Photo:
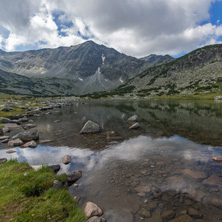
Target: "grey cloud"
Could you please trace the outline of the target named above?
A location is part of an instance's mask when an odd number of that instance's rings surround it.
[[[18,0],[0,0],[0,25],[7,27],[9,27],[13,30],[21,30],[28,26],[29,25],[30,19],[30,18],[34,13],[38,12],[40,4],[40,1],[19,0]]]

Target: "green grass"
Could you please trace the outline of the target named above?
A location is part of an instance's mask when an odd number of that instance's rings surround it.
[[[15,160],[11,160],[0,165],[0,221],[18,221],[25,222],[31,221],[35,222],[44,221],[75,221],[82,222],[86,221],[82,211],[78,208],[76,203],[73,198],[69,195],[67,189],[61,189],[59,190],[52,188],[53,182],[56,179],[64,183],[68,177],[64,174],[57,176],[50,168],[44,167],[36,172],[26,163],[19,163]],[[24,177],[24,173],[28,173],[28,175]]]

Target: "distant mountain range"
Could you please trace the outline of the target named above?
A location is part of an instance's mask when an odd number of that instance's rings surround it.
[[[54,49],[45,49],[22,52],[5,52],[0,49],[0,92],[34,95],[79,95],[109,91],[111,95],[117,94],[122,95],[126,94],[143,97],[155,95],[193,94],[222,91],[222,45],[213,45],[200,48],[182,57],[175,59],[168,55],[162,56],[153,54],[139,59],[120,53],[114,49],[99,45],[92,41],[88,41],[79,45],[68,47],[61,47]]]
[[[139,59],[120,53],[114,49],[105,47],[104,45],[99,45],[90,40],[85,43],[69,47],[61,47],[54,49],[45,49],[22,52],[5,52],[0,49],[0,77],[1,81],[0,86],[0,91],[6,91],[24,94],[28,94],[65,95],[75,94],[77,95],[101,91],[112,90],[153,65],[159,64],[174,59],[169,56],[160,56],[152,55],[143,59]]]

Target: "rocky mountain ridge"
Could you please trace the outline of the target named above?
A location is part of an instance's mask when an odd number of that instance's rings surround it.
[[[118,89],[127,93],[132,94],[143,97],[155,95],[189,94],[208,93],[214,92],[218,92],[222,91],[222,45],[212,45],[197,49],[190,53],[184,56],[174,60],[168,63],[158,66],[149,68],[130,80],[125,84],[119,87]]]
[[[22,52],[8,52],[0,51],[0,69],[4,72],[11,73],[11,75],[16,74],[30,78],[31,79],[24,81],[32,81],[32,86],[38,87],[33,91],[43,88],[39,91],[61,94],[65,95],[74,94],[78,95],[88,93],[111,90],[117,87],[149,67],[159,62],[159,60],[152,61],[146,61],[139,59],[120,53],[114,49],[105,47],[104,45],[99,45],[90,40],[85,43],[69,47],[61,47],[54,49],[48,49],[34,50]],[[19,87],[15,92],[23,93],[27,93],[27,84],[24,85],[24,90],[22,90],[22,82],[19,80],[18,82],[14,82],[14,86]],[[13,90],[13,84],[9,78],[11,86],[6,84],[4,86],[8,90]],[[23,79],[16,75],[14,79]],[[4,79],[7,80],[7,75],[4,75]],[[41,85],[37,86],[37,81]],[[4,84],[0,84],[1,88]]]

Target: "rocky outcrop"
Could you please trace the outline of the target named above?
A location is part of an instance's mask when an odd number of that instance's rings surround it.
[[[95,133],[101,132],[99,131],[101,130],[99,125],[96,123],[90,120],[88,121],[87,121],[80,132],[80,134]]]

